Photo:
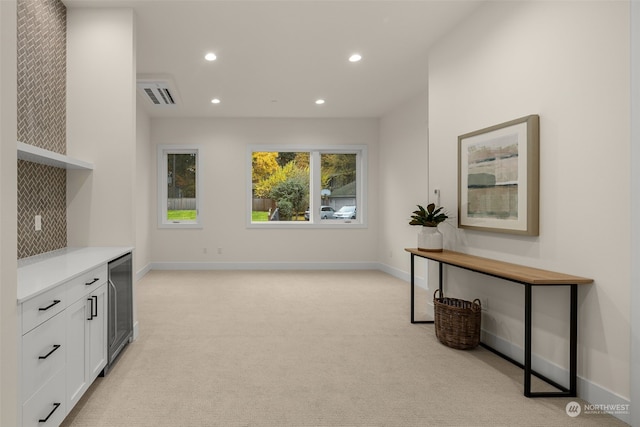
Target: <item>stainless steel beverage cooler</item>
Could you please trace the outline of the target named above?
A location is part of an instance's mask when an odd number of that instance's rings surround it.
[[[104,369],[103,374],[107,373],[124,347],[132,340],[133,332],[133,310],[132,301],[133,297],[132,290],[133,281],[132,268],[132,254],[128,253],[112,261],[108,265],[108,338],[107,336],[108,354],[107,364]]]

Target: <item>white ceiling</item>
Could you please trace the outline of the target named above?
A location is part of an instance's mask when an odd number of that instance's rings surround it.
[[[134,7],[137,18],[137,75],[170,75],[179,95],[179,105],[172,107],[154,107],[144,98],[138,97],[152,117],[377,117],[427,87],[427,51],[434,42],[478,7],[482,1],[422,0],[315,0],[208,0],[134,1],[108,0],[65,0],[67,7]],[[346,59],[356,51],[364,57],[359,63],[351,63]],[[208,63],[203,57],[211,50],[219,59]],[[327,101],[319,107],[314,102],[319,97]],[[213,106],[210,101],[216,96],[222,103]]]

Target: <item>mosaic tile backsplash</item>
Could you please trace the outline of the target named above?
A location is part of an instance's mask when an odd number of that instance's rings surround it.
[[[18,120],[17,137],[18,141],[66,155],[66,8],[60,0],[18,0],[17,5],[18,32],[17,36]],[[66,247],[67,243],[66,198],[66,170],[18,160],[18,259]],[[42,231],[35,231],[35,215],[42,215]]]
[[[18,255],[19,259],[66,247],[67,241],[66,200],[66,170],[49,166],[18,160]],[[35,230],[35,215],[39,215],[43,218],[40,232]]]
[[[60,0],[19,0],[18,5],[18,41],[17,45],[18,61],[18,140],[22,142],[62,154],[66,154],[66,9]]]

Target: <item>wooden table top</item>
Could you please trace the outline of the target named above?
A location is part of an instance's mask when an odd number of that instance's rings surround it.
[[[507,279],[529,284],[538,285],[556,285],[579,284],[589,284],[593,282],[593,279],[545,270],[500,261],[476,256],[453,251],[445,250],[441,252],[424,251],[414,248],[406,248],[405,251],[424,258],[440,262]]]

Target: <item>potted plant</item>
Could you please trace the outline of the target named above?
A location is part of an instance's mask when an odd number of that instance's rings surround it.
[[[444,211],[444,207],[436,207],[434,203],[430,203],[426,208],[417,204],[418,210],[414,211],[409,225],[417,225],[422,226],[418,236],[418,249],[426,251],[443,251],[443,236],[438,230],[438,224],[445,221],[448,217]]]

